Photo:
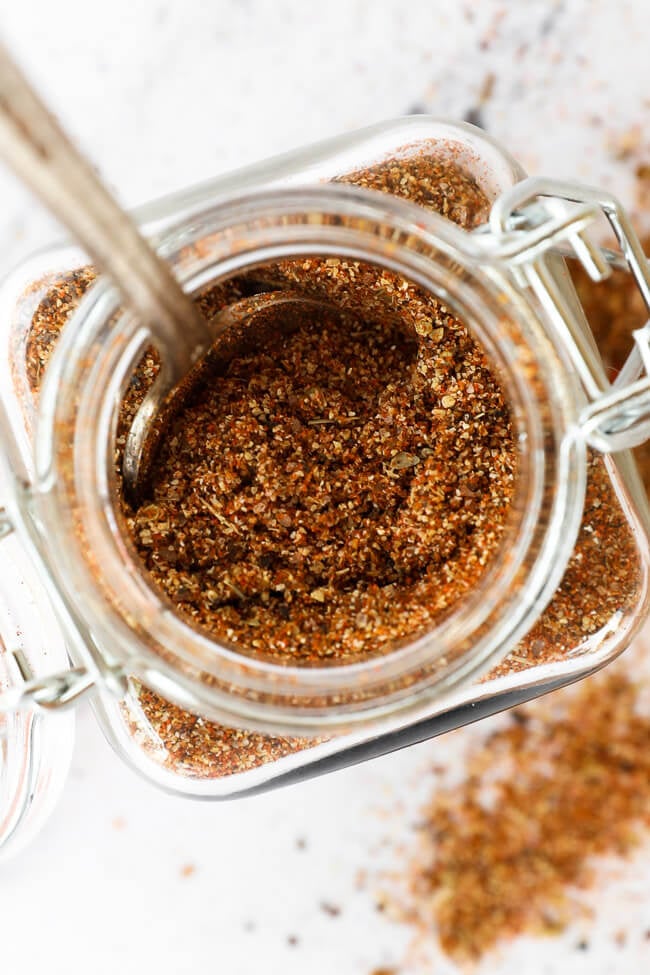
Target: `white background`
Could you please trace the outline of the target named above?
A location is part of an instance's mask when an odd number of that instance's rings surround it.
[[[157,0],[114,0],[102,4],[86,0],[6,0],[1,21],[5,38],[124,204],[134,204],[279,151],[391,116],[419,110],[459,118],[476,109],[489,76],[495,75],[490,97],[481,110],[484,123],[533,172],[605,183],[633,206],[635,163],[649,160],[650,82],[650,17],[646,2],[544,2],[337,0],[315,3],[293,0]],[[444,961],[408,967],[404,961],[410,932],[374,910],[375,872],[389,848],[408,838],[431,763],[452,759],[477,729],[270,796],[229,805],[197,804],[160,794],[120,765],[95,728],[89,713],[81,711],[72,772],[62,802],[34,844],[0,872],[0,965],[5,973],[169,975],[195,971],[234,975],[368,975],[379,966],[395,965],[400,973],[453,971]],[[636,893],[650,878],[650,857],[639,856],[598,901],[599,935],[589,926],[590,952],[575,949],[586,930],[576,926],[559,941],[521,941],[482,969],[510,973],[630,973],[648,970],[650,899]],[[0,173],[0,271],[53,238],[57,227],[3,169]],[[614,944],[622,913],[628,935],[625,949]],[[322,901],[341,908],[337,918],[322,909]],[[363,870],[371,874],[365,886],[358,884]]]

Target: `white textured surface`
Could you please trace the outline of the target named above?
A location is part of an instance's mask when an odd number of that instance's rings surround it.
[[[114,0],[109,4],[25,0],[3,10],[4,35],[120,198],[130,205],[292,146],[412,110],[459,117],[475,109],[491,73],[496,77],[481,118],[531,171],[608,183],[632,205],[634,162],[650,152],[645,129],[650,118],[647,3],[589,0],[460,3],[336,0],[315,4],[285,0],[187,0],[183,3]],[[68,788],[52,820],[29,850],[4,868],[0,880],[0,964],[5,972],[179,975],[193,970],[231,975],[369,975],[375,967],[393,965],[400,971],[410,933],[376,913],[369,890],[356,889],[357,871],[380,862],[383,840],[409,836],[406,826],[418,804],[414,784],[437,755],[451,756],[475,730],[261,799],[220,806],[194,804],[159,794],[118,764],[84,710],[80,716],[77,749]],[[520,941],[483,970],[528,975],[634,973],[650,965],[650,896],[639,898],[650,860],[640,855],[600,899],[598,937],[590,931],[591,951],[575,950],[583,932],[571,929],[561,940]],[[52,238],[54,227],[39,208],[3,170],[0,174],[0,269]],[[623,917],[629,937],[624,949],[614,942]],[[331,918],[320,906],[322,900],[341,906],[341,916]],[[440,973],[453,970],[439,962],[416,970]]]

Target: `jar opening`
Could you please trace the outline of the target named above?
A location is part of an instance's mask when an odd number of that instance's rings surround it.
[[[383,265],[333,256],[311,255],[260,265],[203,290],[197,300],[206,319],[227,323],[205,366],[169,412],[144,497],[133,506],[120,494],[125,529],[152,584],[166,596],[182,619],[231,649],[273,664],[301,667],[348,665],[388,654],[426,635],[476,593],[509,533],[519,465],[519,438],[503,384],[467,328],[433,295]],[[142,396],[157,373],[157,358],[150,348],[128,383]],[[118,420],[118,435],[128,428],[134,403],[129,403],[128,417]]]
[[[108,327],[117,310],[117,296],[101,283],[87,298],[71,357],[58,356],[68,393],[49,404],[57,417],[52,444],[42,442],[41,471],[56,466],[55,494],[76,527],[68,534],[84,541],[70,552],[69,571],[92,575],[97,616],[115,646],[153,683],[154,666],[168,672],[185,670],[191,683],[204,678],[209,694],[244,697],[246,707],[268,706],[270,697],[307,709],[339,706],[354,684],[352,709],[362,700],[404,697],[415,686],[441,687],[475,673],[509,645],[532,606],[522,586],[540,560],[550,519],[563,516],[564,502],[553,495],[560,465],[561,415],[566,406],[562,388],[550,392],[548,370],[538,364],[549,352],[538,322],[505,281],[477,266],[463,233],[443,219],[406,202],[340,186],[267,194],[204,213],[192,226],[170,232],[161,246],[187,289],[196,295],[246,277],[253,288],[270,266],[321,268],[330,284],[339,282],[342,265],[386,278],[359,300],[359,282],[345,281],[350,307],[326,300],[337,311],[328,329],[294,330],[287,342],[339,342],[337,363],[349,370],[352,313],[402,287],[420,289],[448,319],[422,315],[402,337],[377,353],[377,336],[356,346],[371,378],[380,363],[391,374],[385,409],[393,411],[395,444],[380,459],[386,488],[418,477],[451,429],[445,421],[463,392],[473,397],[471,409],[458,410],[460,424],[470,423],[469,454],[480,440],[473,422],[483,419],[490,451],[498,451],[495,431],[501,422],[510,424],[507,490],[501,483],[502,532],[482,565],[479,549],[470,549],[475,581],[436,623],[402,634],[383,655],[362,654],[346,663],[323,656],[300,664],[240,653],[235,640],[209,638],[181,617],[144,576],[140,559],[123,533],[120,513],[115,508],[114,450],[105,448],[125,433],[117,425],[116,407],[129,392],[129,380],[147,345],[148,335],[127,314]],[[456,321],[462,355],[450,362],[431,409],[444,411],[435,437],[431,437],[426,409],[417,415],[423,443],[411,444],[412,401],[400,399],[400,370],[430,382],[441,360],[439,328],[449,328]],[[503,400],[482,419],[470,375],[460,376],[475,349],[481,349],[483,378],[495,377],[488,394]],[[443,504],[449,492],[461,499],[457,510],[469,509],[481,484],[473,483],[471,463],[464,478],[450,468],[437,484]],[[312,412],[283,420],[299,419],[312,449],[319,426],[323,439],[331,418],[317,383]],[[319,584],[316,545],[304,554],[316,585],[304,592],[316,614],[328,612],[326,587]],[[327,383],[349,415],[363,386],[348,392],[327,376]],[[417,562],[421,534],[416,514],[406,536],[405,553]],[[246,482],[250,475],[230,440],[231,467],[219,470]],[[148,549],[152,529],[133,516],[138,545]],[[270,385],[278,391],[277,346],[263,352],[271,361]],[[423,340],[439,350],[418,370],[418,350]],[[354,547],[354,533],[341,535],[342,568]],[[169,510],[150,513],[152,525],[169,524]],[[267,508],[268,516],[291,515],[279,502]],[[229,580],[235,600],[247,595],[236,578]],[[484,470],[486,497],[500,497]],[[228,436],[251,417],[242,409]],[[288,455],[269,455],[273,463],[291,463]],[[432,483],[424,482],[422,500],[430,500]],[[278,522],[289,538],[296,527]],[[220,503],[219,491],[201,499]],[[380,519],[387,506],[375,505]],[[310,388],[303,381],[298,399]],[[364,322],[373,322],[366,306]],[[261,372],[249,376],[254,386]],[[449,540],[442,530],[440,546]],[[268,601],[280,599],[269,590]],[[44,390],[43,411],[49,410]]]

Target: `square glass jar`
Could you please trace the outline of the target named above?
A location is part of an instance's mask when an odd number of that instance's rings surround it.
[[[477,592],[439,630],[376,660],[337,668],[281,668],[249,659],[186,626],[140,574],[116,516],[110,471],[117,405],[149,336],[127,315],[117,319],[120,299],[105,280],[85,294],[57,340],[37,400],[26,357],[36,311],[88,261],[76,247],[60,246],[37,255],[14,272],[0,293],[2,431],[8,460],[4,474],[7,520],[23,548],[42,576],[39,603],[58,616],[57,639],[65,641],[72,663],[95,688],[94,707],[106,734],[125,760],[158,785],[188,795],[222,798],[255,792],[367,759],[434,736],[592,673],[625,648],[648,613],[648,516],[644,492],[628,451],[597,457],[580,433],[579,419],[589,395],[548,310],[512,266],[484,247],[490,205],[522,180],[525,174],[503,149],[474,127],[417,117],[387,123],[257,165],[139,209],[138,220],[192,292],[275,261],[307,254],[369,260],[416,281],[451,307],[480,342],[511,395],[519,435],[520,483],[510,535]],[[419,204],[339,185],[353,174],[393,162],[402,167],[424,159],[447,160],[472,178],[488,201],[481,226],[463,230]],[[586,579],[580,568],[596,557],[602,525],[595,523],[604,499],[620,534],[617,558]],[[553,282],[590,339],[561,259],[548,255]],[[611,608],[595,627],[588,617],[611,604]],[[42,661],[34,674],[44,678],[54,669]]]

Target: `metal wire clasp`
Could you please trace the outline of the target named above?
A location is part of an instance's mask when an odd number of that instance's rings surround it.
[[[78,667],[36,679],[22,650],[13,650],[12,655],[22,681],[0,693],[0,713],[20,710],[39,711],[63,710],[76,705],[79,698],[95,687],[95,678],[83,667]]]
[[[632,274],[650,317],[650,266],[626,211],[615,197],[600,190],[578,184],[535,178],[522,181],[496,200],[491,211],[489,224],[490,256],[506,263],[517,280],[532,287],[569,354],[589,399],[578,419],[578,429],[588,445],[605,453],[637,446],[650,438],[650,322],[633,333],[634,347],[614,383],[609,381],[596,347],[594,337],[572,289],[557,278],[557,255],[577,257],[593,281],[603,281],[611,272],[611,266],[622,267]],[[620,252],[607,251],[588,236],[588,227],[604,215],[618,240]]]

